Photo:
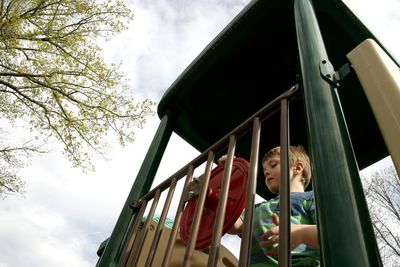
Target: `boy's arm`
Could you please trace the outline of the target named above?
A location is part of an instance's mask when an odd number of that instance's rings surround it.
[[[291,224],[291,244],[292,250],[301,244],[305,244],[312,247],[317,248],[319,247],[318,236],[318,230],[316,225],[295,224]],[[275,244],[279,244],[279,220],[278,216],[274,214],[272,218],[274,222],[277,226],[272,228],[262,235],[262,239],[266,241],[260,243],[260,246],[265,247],[269,247]],[[268,255],[275,256],[277,255],[278,249],[274,248],[276,249],[269,250]]]
[[[291,225],[292,231],[291,229],[292,237],[292,243],[293,248],[294,248],[301,244],[305,244],[312,247],[317,248],[319,247],[317,226],[315,225],[306,225],[302,224],[296,225],[297,224],[293,224]]]
[[[241,218],[238,218],[234,225],[228,230],[228,234],[237,235],[241,235],[242,233],[243,222]]]

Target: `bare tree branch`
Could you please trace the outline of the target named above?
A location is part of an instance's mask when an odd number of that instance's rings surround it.
[[[370,209],[371,217],[381,252],[385,261],[388,262],[400,262],[400,232],[397,227],[400,223],[400,181],[395,169],[394,166],[390,166],[374,173],[369,177],[364,179],[364,190]]]

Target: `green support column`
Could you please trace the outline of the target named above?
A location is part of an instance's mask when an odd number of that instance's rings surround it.
[[[314,11],[311,0],[295,0],[294,9],[299,52],[303,83],[303,91],[310,149],[313,166],[313,182],[317,204],[318,223],[322,266],[349,266],[353,267],[382,266],[379,253],[361,184],[357,163],[352,148],[349,136],[335,88],[321,76],[320,67],[321,65],[324,73],[334,71],[330,65]],[[321,64],[323,60],[327,63]]]
[[[154,178],[167,145],[173,129],[173,125],[175,121],[175,117],[168,113],[162,118],[157,131],[150,146],[130,192],[106,247],[102,255],[97,264],[98,267],[115,267],[119,266],[128,237],[131,222],[133,221],[135,214],[130,205],[135,200],[137,200],[149,191],[153,182]]]

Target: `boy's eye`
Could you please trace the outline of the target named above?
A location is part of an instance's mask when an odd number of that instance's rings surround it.
[[[277,163],[274,163],[270,166],[273,168],[277,166]]]

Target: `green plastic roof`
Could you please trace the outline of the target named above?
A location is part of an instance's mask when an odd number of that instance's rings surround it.
[[[171,111],[178,115],[173,131],[201,152],[205,150],[269,102],[297,83],[297,78],[300,73],[300,67],[296,37],[293,4],[292,0],[260,0],[251,2],[202,52],[177,79],[165,93],[158,106],[158,115],[161,119],[167,111]],[[375,120],[366,98],[354,73],[350,73],[340,82],[339,93],[352,142],[359,166],[363,168],[375,162],[388,154]],[[335,0],[313,0],[314,7],[330,61],[337,70],[347,62],[346,54],[367,38],[372,38],[379,42],[345,5],[343,2]],[[307,139],[302,100],[291,102],[290,111],[290,126],[291,144],[301,144],[307,148]],[[269,149],[279,144],[279,118],[278,114],[263,122],[260,157]],[[237,144],[236,155],[249,158],[251,136],[244,136]],[[264,186],[259,186],[257,192],[265,196]]]

